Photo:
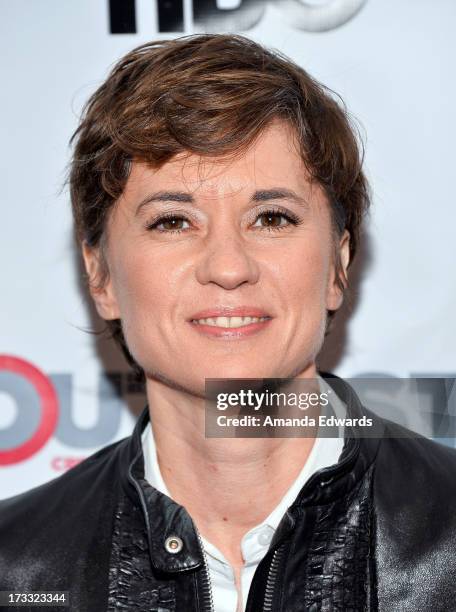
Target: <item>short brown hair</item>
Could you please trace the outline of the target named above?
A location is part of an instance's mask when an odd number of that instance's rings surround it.
[[[77,241],[102,247],[107,214],[121,194],[128,178],[131,160],[142,160],[157,168],[183,151],[208,156],[229,155],[244,150],[274,118],[283,118],[293,126],[302,158],[312,178],[324,188],[331,206],[334,231],[340,235],[346,228],[350,234],[350,256],[352,261],[357,249],[362,219],[369,206],[369,188],[362,169],[362,153],[357,132],[352,126],[345,108],[331,91],[311,77],[307,72],[281,53],[268,50],[250,39],[237,35],[210,34],[189,36],[147,43],[131,51],[116,64],[107,78],[86,103],[81,121],[71,140],[75,145],[70,171],[71,200]],[[139,371],[126,346],[120,320],[106,322],[130,363]]]

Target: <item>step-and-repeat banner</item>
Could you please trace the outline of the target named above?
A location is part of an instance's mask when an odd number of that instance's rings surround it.
[[[239,32],[288,55],[344,98],[351,113],[358,119],[366,144],[366,167],[375,196],[359,259],[351,274],[352,294],[321,356],[321,367],[344,377],[440,377],[456,377],[454,312],[456,308],[454,170],[456,133],[454,116],[456,3],[452,0],[142,0],[0,0],[1,89],[0,106],[2,133],[0,252],[1,256],[0,381],[0,497],[7,497],[56,477],[99,448],[129,434],[145,399],[111,342],[86,331],[98,325],[84,291],[72,237],[69,197],[64,183],[70,151],[68,143],[85,100],[103,80],[112,64],[130,49],[146,41],[198,32]]]

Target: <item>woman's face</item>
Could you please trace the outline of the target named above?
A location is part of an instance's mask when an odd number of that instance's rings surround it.
[[[329,205],[321,188],[309,182],[307,170],[293,145],[293,133],[287,123],[276,121],[270,125],[246,153],[233,160],[203,158],[196,155],[179,156],[157,170],[142,163],[134,163],[124,191],[108,218],[105,256],[110,274],[103,288],[92,292],[100,315],[106,319],[120,318],[129,349],[148,376],[182,387],[194,394],[203,395],[205,378],[229,378],[311,376],[315,373],[314,360],[323,342],[327,309],[336,310],[343,301],[335,279],[334,246]],[[84,247],[84,255],[89,276],[97,275],[98,260],[96,251]],[[344,269],[348,262],[348,234],[338,244]]]

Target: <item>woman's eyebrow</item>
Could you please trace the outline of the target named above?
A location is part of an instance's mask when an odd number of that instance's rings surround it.
[[[290,200],[305,208],[309,207],[308,202],[302,197],[292,190],[285,188],[272,188],[274,189],[258,190],[251,197],[251,202],[264,202],[276,200]],[[156,202],[174,202],[194,204],[195,202],[194,198],[189,192],[173,191],[159,191],[148,195],[138,204],[135,214],[137,215],[141,209],[150,204]]]
[[[308,202],[302,197],[292,190],[284,188],[272,188],[274,189],[260,190],[255,192],[251,199],[255,202],[264,202],[276,200],[290,200],[301,206],[305,208],[309,208]]]
[[[176,191],[160,191],[148,195],[139,203],[136,209],[135,216],[139,213],[142,208],[154,202],[172,202],[189,203],[193,204],[194,200],[193,196],[189,193]]]

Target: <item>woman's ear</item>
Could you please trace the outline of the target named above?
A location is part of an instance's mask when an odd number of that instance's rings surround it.
[[[350,262],[350,234],[346,229],[340,239],[336,248],[335,257],[332,265],[327,295],[327,310],[334,311],[339,309],[343,302],[343,294],[342,285],[345,289],[348,283],[347,276],[348,267]]]
[[[107,266],[99,247],[90,247],[85,240],[82,244],[82,255],[88,280],[88,285],[90,293],[94,301],[98,313],[103,319],[108,320],[119,319],[120,315],[111,280]]]

